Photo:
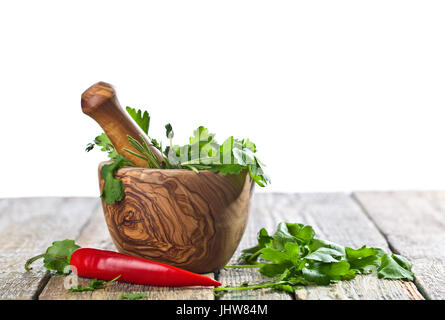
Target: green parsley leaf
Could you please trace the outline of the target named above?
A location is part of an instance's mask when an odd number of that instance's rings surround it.
[[[288,261],[291,265],[298,264],[299,260],[299,244],[291,242],[287,242],[284,246],[284,250],[280,250],[272,248],[273,247],[268,247],[261,249],[261,258],[275,263],[282,264]]]
[[[150,121],[150,117],[147,111],[142,112],[142,110],[138,110],[134,108],[128,107],[127,105],[126,110],[131,117],[135,121],[145,134],[148,134]]]
[[[364,246],[360,247],[362,248],[356,250],[348,247],[345,248],[348,261],[353,269],[360,273],[368,273],[372,271],[372,267],[378,267],[380,263],[378,255],[379,251],[375,248],[371,248]]]
[[[193,136],[189,138],[189,145],[175,146],[170,145],[164,152],[170,167],[184,168],[194,170],[207,170],[225,175],[228,174],[240,174],[243,170],[247,170],[254,181],[259,185],[263,187],[271,181],[264,172],[264,166],[255,155],[256,147],[254,143],[248,139],[244,140],[235,139],[233,136],[227,138],[220,146],[215,139],[215,134],[209,132],[207,128],[200,126],[193,132]],[[167,125],[166,128],[168,138],[170,134],[171,126]]]
[[[91,151],[94,147],[96,145],[100,147],[101,147],[101,151],[105,152],[108,154],[109,158],[113,159],[116,158],[118,154],[113,145],[108,137],[105,133],[102,133],[102,134],[98,136],[94,139],[93,143],[89,143],[86,148],[87,152]]]
[[[353,275],[350,272],[350,266],[348,262],[344,260],[332,263],[328,263],[316,262],[311,265],[307,267],[303,268],[302,272],[305,279],[320,285],[327,285],[331,282],[341,280],[345,277],[349,277]]]
[[[394,260],[394,255],[392,256],[385,254],[381,259],[381,264],[377,271],[378,271],[378,277],[381,278],[396,280],[401,279],[405,279],[413,281],[414,277],[413,273],[409,270],[405,269],[403,265],[407,265],[403,261],[401,265],[397,262],[401,260],[399,256]],[[402,260],[406,260],[405,258]]]
[[[258,233],[257,239],[258,243],[256,246],[246,249],[242,250],[242,253],[240,259],[250,264],[256,262],[258,258],[261,253],[261,249],[266,247],[273,239],[272,237],[268,235],[266,228],[262,228]]]
[[[338,251],[335,250],[330,248],[323,247],[316,250],[305,257],[306,259],[327,263],[336,262],[340,261],[336,258],[334,257],[338,257]]]
[[[414,279],[411,271],[412,265],[407,259],[399,255],[394,254],[390,256],[381,249],[363,246],[358,249],[342,246],[333,242],[316,238],[314,230],[311,226],[296,223],[282,222],[278,224],[276,232],[271,236],[263,227],[258,234],[258,245],[243,250],[240,259],[250,265],[226,266],[226,268],[256,268],[263,275],[274,280],[258,284],[252,284],[242,290],[269,287],[278,290],[293,292],[298,286],[313,283],[320,285],[327,285],[334,282],[353,279],[358,274],[367,274],[376,269],[380,278],[391,279]],[[214,291],[241,290],[238,286],[234,288],[219,288]]]
[[[101,169],[101,176],[104,180],[105,183],[101,197],[105,200],[106,204],[110,205],[117,201],[121,201],[124,196],[124,187],[122,181],[118,179],[114,178],[114,174],[117,170],[125,165],[128,161],[122,155],[118,155],[113,163],[104,165]]]
[[[132,300],[137,300],[145,298],[147,298],[147,294],[145,293],[131,293],[127,294],[121,294],[120,297],[121,299]]]
[[[403,268],[407,270],[411,271],[412,267],[412,263],[409,260],[402,256],[397,254],[392,254],[392,258]]]
[[[318,250],[320,248],[329,248],[335,251],[335,255],[337,256],[344,257],[346,256],[345,247],[342,246],[327,240],[317,239],[314,238],[309,245],[309,250],[310,248],[311,252]]]
[[[77,286],[69,288],[69,291],[73,292],[77,292],[92,291],[99,289],[104,289],[108,285],[119,279],[122,276],[120,275],[115,278],[107,282],[102,280],[94,279],[90,281],[88,285],[84,286],[83,286],[79,284]]]

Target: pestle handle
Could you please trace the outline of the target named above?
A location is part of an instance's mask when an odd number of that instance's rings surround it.
[[[141,135],[153,153],[161,163],[163,160],[159,150],[152,146],[148,139],[142,131],[133,121],[121,107],[118,100],[114,89],[110,84],[103,82],[98,82],[90,87],[82,94],[81,101],[82,111],[96,121],[102,128],[114,146],[117,152],[123,155],[138,167],[148,167],[147,161],[135,156],[130,153],[122,149],[126,148],[136,152],[129,142],[127,134],[141,142]]]

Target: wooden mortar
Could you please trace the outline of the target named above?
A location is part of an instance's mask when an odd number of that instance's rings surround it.
[[[237,175],[228,175],[216,174],[209,171],[202,171],[198,174],[190,170],[180,169],[156,169],[125,167],[118,170],[114,176],[124,183],[125,196],[122,201],[109,205],[102,201],[106,222],[114,244],[120,252],[157,261],[198,273],[212,272],[225,266],[236,250],[246,227],[254,184],[247,170]],[[101,192],[104,183],[99,174]],[[108,162],[102,162],[99,166],[99,173],[101,167]]]

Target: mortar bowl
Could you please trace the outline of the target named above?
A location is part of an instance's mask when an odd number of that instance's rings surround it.
[[[115,177],[123,181],[125,197],[120,201],[108,206],[102,199],[103,211],[110,235],[118,251],[122,253],[164,263],[198,273],[212,272],[225,266],[233,255],[244,233],[248,219],[250,206],[254,188],[254,183],[247,170],[235,175],[224,175],[204,170],[198,173],[184,169],[151,169],[131,167],[124,167],[115,172]],[[103,191],[104,181],[99,175],[100,190]],[[102,162],[99,166],[99,174],[102,166],[110,162]]]

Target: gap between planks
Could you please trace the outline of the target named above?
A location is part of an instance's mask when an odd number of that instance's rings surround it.
[[[445,299],[445,191],[399,191],[397,192],[355,192],[353,196],[388,241],[395,252],[407,257],[413,264],[413,270],[415,277],[415,284],[426,299]]]
[[[0,240],[2,272],[0,276],[1,298],[31,299],[36,297],[42,288],[39,299],[117,299],[120,293],[146,291],[151,299],[214,299],[212,288],[165,288],[145,287],[116,283],[98,293],[73,293],[69,296],[63,296],[67,290],[63,288],[62,277],[52,276],[44,287],[48,274],[36,265],[32,271],[25,273],[23,269],[23,262],[29,257],[39,253],[53,241],[64,238],[75,238],[83,246],[91,246],[115,250],[107,232],[98,198],[42,198],[38,199],[0,199],[0,228],[6,237]],[[279,221],[299,222],[313,225],[319,236],[346,245],[357,247],[364,244],[376,246],[389,250],[387,242],[356,202],[344,194],[255,194],[248,226],[242,241],[231,262],[235,264],[241,250],[254,244],[257,230],[264,226],[272,233]],[[423,298],[411,282],[382,280],[366,276],[324,287],[306,287],[298,291],[294,297],[286,293],[281,293],[268,289],[253,290],[226,294],[220,299],[419,299]],[[246,281],[262,281],[261,275],[255,270],[231,270],[220,271],[218,278],[225,285],[236,285]],[[346,226],[338,222],[350,221]],[[25,224],[27,229],[17,227]],[[79,279],[84,284],[85,279]],[[56,292],[50,289],[57,288]]]
[[[39,293],[45,285],[49,278],[49,272],[44,269],[41,260],[34,262],[32,271],[24,271],[24,265],[26,260],[45,251],[53,241],[76,237],[81,227],[97,206],[97,202],[91,198],[66,198],[54,197],[52,198],[9,198],[0,200],[0,231],[2,235],[0,239],[0,299],[36,299]]]

